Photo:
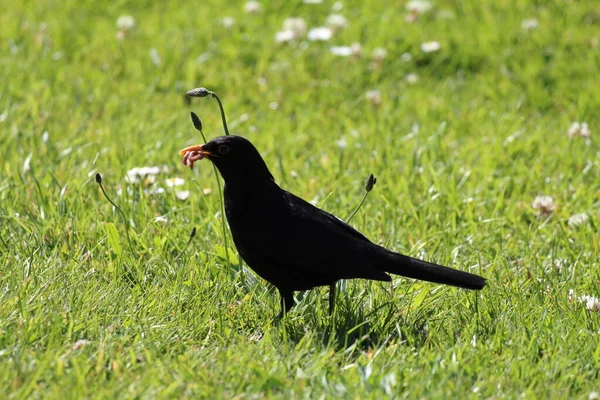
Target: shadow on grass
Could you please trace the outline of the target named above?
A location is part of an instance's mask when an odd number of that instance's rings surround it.
[[[313,341],[325,347],[333,347],[336,351],[345,350],[351,351],[357,355],[364,351],[392,344],[402,343],[410,347],[419,348],[425,345],[429,336],[429,332],[427,328],[429,316],[421,312],[412,312],[409,308],[409,303],[398,298],[365,308],[365,298],[367,294],[363,292],[360,296],[353,296],[353,293],[348,293],[336,300],[336,309],[333,315],[329,317],[327,307],[323,307],[325,302],[316,305],[314,301],[300,303],[284,320],[278,323],[282,339],[297,344],[301,342],[307,334],[313,335]],[[434,310],[430,310],[428,314],[432,314]]]

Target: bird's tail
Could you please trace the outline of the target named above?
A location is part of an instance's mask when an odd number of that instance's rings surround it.
[[[375,264],[377,268],[383,271],[411,278],[454,286],[462,288],[480,290],[486,285],[486,279],[477,275],[420,260],[381,248],[386,251],[375,251],[376,257]]]

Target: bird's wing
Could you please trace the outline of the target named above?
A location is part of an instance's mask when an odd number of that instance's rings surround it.
[[[351,278],[363,278],[381,280],[390,280],[389,276],[372,265],[372,261],[368,257],[368,250],[373,244],[362,234],[340,219],[316,207],[302,199],[286,191],[282,191],[281,196],[282,201],[277,204],[268,217],[264,218],[256,236],[262,238],[259,242],[260,249],[254,248],[254,251],[260,250],[264,255],[276,260],[278,264],[298,266],[305,270],[328,274],[338,279]]]

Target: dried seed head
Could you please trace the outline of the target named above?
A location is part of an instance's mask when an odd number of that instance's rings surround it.
[[[192,122],[194,126],[198,131],[202,131],[203,125],[202,127],[202,123],[199,117],[193,112],[190,113]]]
[[[365,183],[365,190],[368,192],[370,192],[373,188],[377,181],[376,177],[372,174],[370,174]]]
[[[101,184],[102,184],[102,177],[100,173],[96,173],[95,178],[96,183]]]
[[[194,238],[196,234],[196,227],[193,227],[193,228],[190,234],[190,240]]]
[[[198,88],[196,88],[189,91],[186,94],[191,97],[205,97],[209,96],[210,92],[206,88],[202,87]]]

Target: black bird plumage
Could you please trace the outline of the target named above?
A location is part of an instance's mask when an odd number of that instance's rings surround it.
[[[235,245],[244,261],[259,275],[277,288],[281,297],[281,316],[294,305],[293,293],[327,285],[331,287],[330,298],[330,313],[334,307],[335,284],[340,279],[361,278],[382,281],[391,281],[390,273],[412,278],[470,289],[482,289],[486,283],[485,279],[479,276],[417,259],[393,252],[373,243],[358,231],[335,216],[318,208],[278,186],[264,161],[252,143],[246,139],[238,136],[220,136],[203,145],[189,147],[181,151],[184,163],[192,167],[195,161],[206,158],[213,162],[220,172],[225,182],[224,195],[225,211]]]

